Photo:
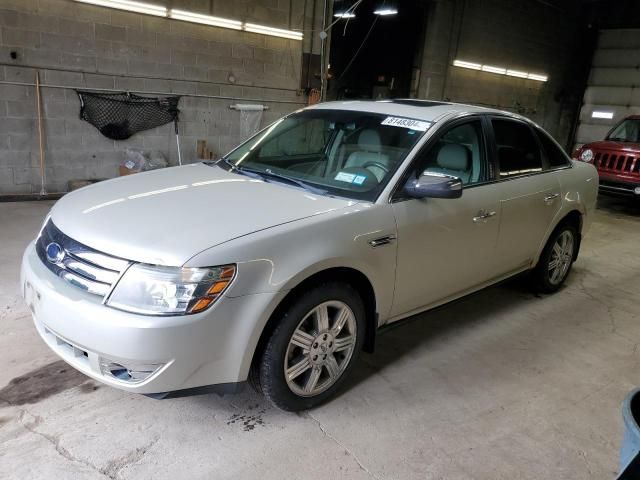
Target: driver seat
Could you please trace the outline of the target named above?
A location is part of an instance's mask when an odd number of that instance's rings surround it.
[[[358,150],[349,155],[344,165],[345,168],[352,167],[362,167],[371,162],[380,164],[388,169],[386,171],[373,165],[370,165],[366,168],[373,173],[380,183],[386,174],[391,168],[391,161],[389,156],[381,153],[382,148],[382,144],[379,133],[375,130],[371,129],[364,129],[359,135],[357,144]]]

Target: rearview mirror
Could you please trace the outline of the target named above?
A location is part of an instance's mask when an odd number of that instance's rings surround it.
[[[459,198],[462,194],[462,181],[460,178],[444,174],[433,172],[425,172],[417,179],[409,179],[404,188],[404,192],[409,196],[413,198]]]

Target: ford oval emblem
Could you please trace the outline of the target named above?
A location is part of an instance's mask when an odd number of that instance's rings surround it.
[[[46,256],[49,262],[53,263],[57,263],[61,262],[65,255],[65,250],[57,243],[53,242],[46,245]]]

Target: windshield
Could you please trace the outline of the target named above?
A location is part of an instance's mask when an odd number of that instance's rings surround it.
[[[640,143],[640,119],[626,119],[616,127],[612,131],[608,136],[607,140],[627,142]]]
[[[326,193],[350,198],[374,201],[412,148],[430,125],[428,122],[367,112],[321,109],[313,109],[298,112],[279,120],[247,141],[222,159],[232,168],[236,168],[239,173],[259,174],[267,181],[280,181],[305,188],[317,193]],[[225,163],[218,163],[221,167],[225,168]]]

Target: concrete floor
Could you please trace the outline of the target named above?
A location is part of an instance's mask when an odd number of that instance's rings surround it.
[[[343,395],[319,409],[298,415],[279,412],[250,390],[223,398],[213,395],[159,401],[100,386],[58,361],[41,341],[19,296],[18,277],[19,259],[25,245],[33,237],[50,203],[0,203],[0,363],[5,366],[0,371],[0,479],[58,478],[215,479],[349,478],[354,479],[614,479],[622,430],[620,404],[627,392],[640,383],[640,320],[638,300],[640,289],[640,209],[618,201],[603,201],[566,287],[555,296],[535,297],[517,280],[482,292],[443,309],[417,317],[415,321],[380,336],[376,355],[363,355]]]

